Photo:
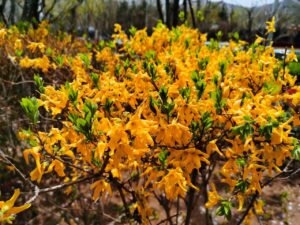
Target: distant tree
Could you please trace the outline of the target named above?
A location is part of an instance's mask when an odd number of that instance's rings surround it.
[[[22,20],[24,21],[35,22],[35,23],[40,21],[39,18],[39,0],[24,0],[23,11],[22,16]]]
[[[179,0],[174,0],[173,7],[173,25],[174,27],[178,25],[179,21]]]
[[[222,21],[227,22],[228,20],[228,13],[226,8],[225,3],[223,3],[221,8],[219,12],[219,16]]]
[[[7,21],[5,17],[4,12],[7,1],[8,0],[2,0],[1,4],[0,5],[0,16],[2,21],[6,26],[8,22]]]
[[[195,29],[196,26],[196,22],[194,13],[192,4],[191,0],[188,0],[190,10],[192,22],[192,24]]]
[[[161,1],[159,0],[157,0],[156,3],[158,13],[161,21],[164,23],[164,17],[162,7]]]
[[[15,24],[15,20],[16,8],[16,2],[17,1],[13,0],[10,2],[10,8],[9,19],[8,17],[9,24]]]

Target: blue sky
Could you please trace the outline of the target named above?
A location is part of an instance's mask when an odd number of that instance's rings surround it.
[[[247,7],[258,6],[270,3],[274,3],[274,0],[222,0],[225,2],[235,4],[241,5]],[[221,0],[211,0],[214,1],[218,2]]]

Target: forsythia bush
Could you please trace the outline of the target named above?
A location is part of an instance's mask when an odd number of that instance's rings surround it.
[[[216,208],[216,215],[226,217],[230,222],[232,213],[240,213],[242,223],[254,213],[259,214],[263,213],[262,189],[281,172],[287,160],[300,157],[299,141],[291,136],[291,130],[300,124],[299,113],[295,109],[300,102],[300,87],[295,85],[295,78],[289,74],[286,64],[296,59],[293,50],[283,61],[275,58],[272,46],[267,46],[264,38],[260,37],[251,45],[239,40],[231,40],[228,46],[220,46],[218,42],[213,40],[206,46],[206,35],[184,26],[170,30],[160,23],[149,37],[145,30],[130,29],[129,36],[116,24],[112,41],[100,43],[81,52],[69,54],[62,40],[56,49],[49,49],[46,42],[48,33],[44,26],[35,31],[39,39],[35,41],[16,40],[13,54],[20,53],[13,58],[22,69],[30,69],[50,77],[52,71],[60,67],[68,68],[73,77],[65,84],[45,86],[41,77],[35,74],[34,79],[38,88],[39,97],[23,98],[21,102],[24,111],[31,121],[30,128],[20,132],[20,137],[31,146],[23,151],[26,163],[36,165],[30,174],[31,180],[40,183],[45,174],[53,173],[60,177],[67,193],[73,192],[72,186],[83,181],[90,185],[93,200],[97,201],[101,196],[109,198],[114,191],[119,193],[127,219],[138,223],[149,224],[151,220],[157,220],[156,211],[148,201],[156,200],[166,212],[166,221],[175,225],[174,213],[180,204],[185,209],[183,215],[188,225],[193,207],[199,204],[205,205],[207,225],[211,222],[212,208]],[[46,112],[53,118],[52,126],[42,130],[43,118],[39,115]],[[0,29],[1,44],[8,40],[11,30]],[[272,20],[268,24],[266,33],[274,32]]]

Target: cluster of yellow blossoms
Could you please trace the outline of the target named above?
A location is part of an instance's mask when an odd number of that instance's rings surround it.
[[[40,77],[35,78],[40,94],[39,99],[30,98],[22,100],[22,106],[33,122],[31,129],[21,132],[20,137],[30,143],[31,147],[23,151],[27,164],[34,162],[28,157],[33,156],[36,167],[30,174],[32,181],[41,182],[45,174],[55,172],[65,183],[90,177],[94,200],[107,193],[111,195],[114,190],[119,191],[128,217],[146,225],[150,219],[155,219],[155,209],[146,203],[150,199],[156,199],[161,203],[185,199],[205,193],[208,198],[204,203],[207,208],[219,206],[219,215],[227,215],[224,207],[233,205],[241,211],[250,198],[261,193],[266,178],[280,172],[285,161],[291,157],[294,150],[298,145],[298,140],[290,135],[292,128],[300,125],[299,114],[294,109],[300,102],[300,87],[295,85],[296,78],[290,75],[285,62],[275,58],[273,48],[264,44],[265,40],[259,36],[260,41],[251,45],[239,40],[231,40],[228,45],[220,47],[218,42],[213,40],[206,44],[207,37],[196,30],[181,26],[170,30],[160,23],[149,37],[145,30],[130,29],[130,34],[126,34],[119,25],[115,25],[115,33],[111,42],[101,42],[91,48],[72,41],[68,36],[60,38],[57,48],[50,47],[47,29],[43,25],[34,32],[40,36],[27,35],[36,41],[25,41],[20,36],[14,51],[26,53],[12,56],[22,69],[29,68],[51,78],[51,72],[63,67],[70,71],[72,76],[65,85],[44,87]],[[38,118],[38,107],[45,109],[55,122],[44,130],[34,128]],[[0,34],[0,44],[4,43],[12,31],[1,29]],[[262,201],[258,198],[254,204],[257,212],[262,212]],[[68,52],[68,45],[79,46],[77,52]],[[293,51],[286,59],[295,60]],[[66,192],[73,191],[70,186]]]

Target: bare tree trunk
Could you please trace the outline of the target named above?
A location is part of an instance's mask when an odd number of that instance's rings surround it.
[[[2,2],[0,6],[0,16],[2,20],[7,27],[8,23],[6,19],[4,14],[5,8],[5,7],[7,0],[2,0]]]
[[[192,4],[191,0],[188,0],[190,10],[192,21],[193,27],[196,28],[196,22],[194,13]]]
[[[201,6],[201,0],[197,0],[197,11],[200,10]]]
[[[10,25],[15,24],[15,16],[16,4],[16,0],[11,0],[10,11],[9,20],[8,18]]]
[[[179,20],[179,0],[174,0],[173,15],[173,25],[175,28],[178,24]]]
[[[166,0],[166,26],[167,24],[168,28],[171,28],[171,24],[170,9],[170,0]]]
[[[254,7],[253,7],[249,9],[247,9],[248,22],[247,29],[248,37],[249,41],[251,40],[252,36],[252,28],[253,18],[252,18],[254,10]]]
[[[187,19],[187,13],[188,15],[187,8],[187,0],[184,0],[183,4],[184,14],[184,18],[185,22]]]
[[[163,24],[164,22],[164,17],[162,8],[161,1],[159,0],[155,1],[157,2],[157,8],[160,19],[162,22]]]
[[[39,4],[39,0],[25,0],[24,3],[22,16],[22,20],[31,22],[39,22],[39,13],[38,8]]]

